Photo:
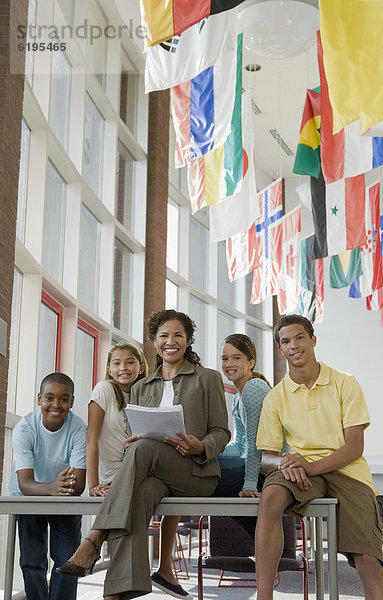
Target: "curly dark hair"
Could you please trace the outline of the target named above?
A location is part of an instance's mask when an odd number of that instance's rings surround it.
[[[283,315],[277,324],[274,329],[274,339],[278,346],[280,345],[280,338],[279,333],[282,328],[290,325],[297,324],[302,325],[308,334],[311,339],[314,334],[314,329],[312,324],[309,319],[303,316],[297,314]]]
[[[186,334],[188,345],[185,352],[184,357],[190,363],[197,366],[201,366],[201,360],[197,353],[192,350],[192,345],[194,342],[194,332],[196,331],[197,327],[194,321],[186,314],[172,309],[164,310],[152,314],[147,320],[148,332],[148,336],[151,341],[155,340],[159,327],[168,321],[173,320],[178,320],[183,326]],[[156,357],[156,368],[162,365],[163,359],[157,354]]]

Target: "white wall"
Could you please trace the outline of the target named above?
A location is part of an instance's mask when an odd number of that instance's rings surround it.
[[[374,477],[375,484],[380,493],[383,493],[383,350],[383,329],[378,311],[371,312],[366,309],[365,300],[348,298],[348,288],[336,290],[329,287],[328,278],[330,259],[326,257],[324,261],[325,281],[325,309],[323,322],[315,325],[315,332],[318,338],[316,353],[318,359],[334,367],[354,375],[362,386],[366,399],[372,424],[367,428],[365,435],[365,454]],[[305,179],[292,177],[286,180],[286,212],[299,204],[294,188]],[[313,231],[311,214],[306,208],[302,207],[302,237],[310,235]]]

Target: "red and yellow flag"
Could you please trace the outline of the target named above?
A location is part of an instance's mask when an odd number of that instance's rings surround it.
[[[147,45],[152,46],[160,43],[180,34],[185,30],[205,18],[211,15],[226,11],[242,3],[245,0],[140,0],[141,20],[142,24],[146,29],[146,37]]]

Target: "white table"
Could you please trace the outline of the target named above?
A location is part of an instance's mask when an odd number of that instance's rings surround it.
[[[72,514],[92,515],[97,514],[99,505],[104,499],[94,497],[26,496],[8,497],[0,496],[0,513],[9,515],[7,538],[4,592],[4,600],[12,600],[12,590],[16,527],[16,515],[21,514]],[[323,541],[323,529],[322,524],[323,518],[327,518],[328,562],[328,574],[329,600],[339,600],[338,585],[336,521],[336,508],[338,501],[334,498],[320,498],[311,502],[306,513],[306,517],[313,517],[315,522],[315,554],[316,600],[324,600]],[[161,501],[154,514],[163,515],[247,516],[257,516],[260,499],[244,498],[186,497],[166,497]]]

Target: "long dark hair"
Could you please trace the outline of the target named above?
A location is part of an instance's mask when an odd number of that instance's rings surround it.
[[[223,343],[226,344],[226,343],[230,344],[246,356],[249,361],[254,360],[255,361],[253,369],[251,374],[251,378],[259,378],[266,382],[267,385],[271,388],[272,386],[264,375],[258,371],[255,371],[254,369],[256,362],[256,348],[254,343],[252,339],[248,336],[244,334],[237,333],[229,335],[225,338]]]
[[[111,347],[108,352],[107,358],[105,380],[109,381],[112,384],[116,399],[117,408],[121,411],[124,407],[125,403],[125,399],[121,388],[118,383],[113,378],[109,372],[110,364],[114,351],[119,350],[129,350],[139,362],[140,366],[144,366],[143,372],[139,374],[134,383],[148,375],[148,365],[145,357],[141,349],[128,342],[118,342]]]
[[[152,342],[155,340],[159,327],[168,321],[173,320],[178,320],[183,325],[186,335],[188,345],[185,352],[184,357],[190,363],[197,366],[201,366],[201,360],[197,353],[192,350],[192,345],[194,342],[194,333],[197,328],[193,320],[186,314],[172,309],[171,309],[163,310],[153,314],[147,319],[148,333],[148,337]],[[162,365],[163,359],[156,353],[156,368]]]

